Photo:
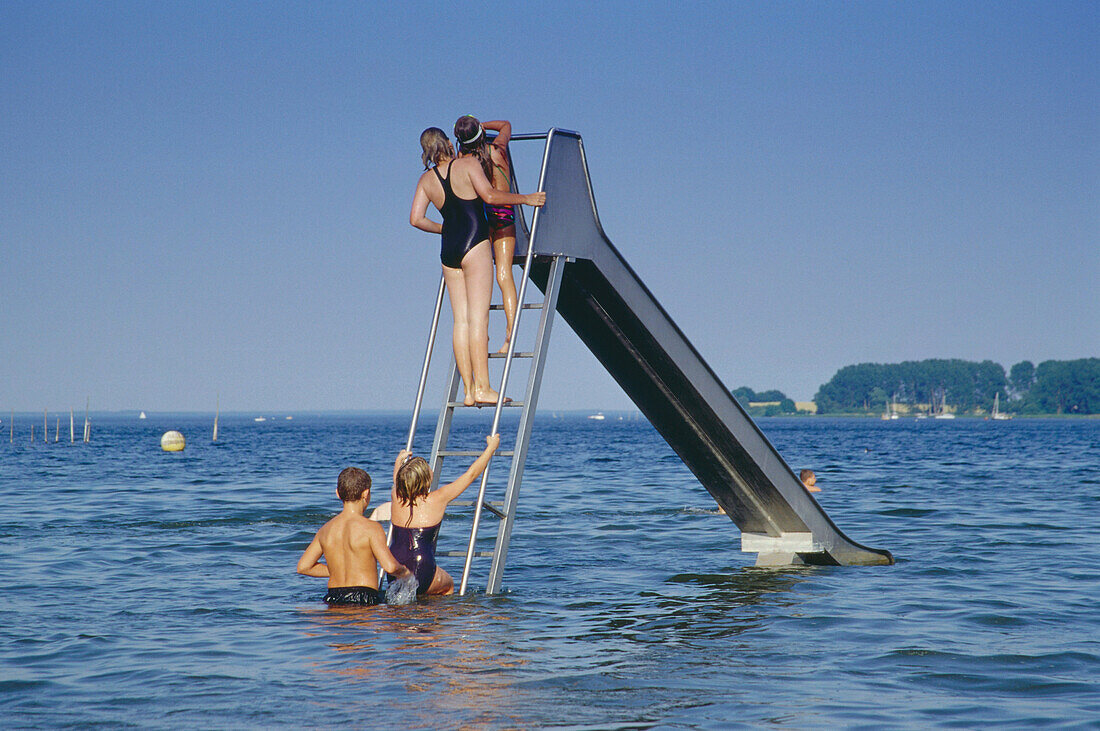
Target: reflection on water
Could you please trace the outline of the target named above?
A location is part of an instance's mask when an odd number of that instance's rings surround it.
[[[742,606],[769,600],[779,600],[778,595],[785,593],[820,570],[812,566],[795,566],[775,568],[749,566],[741,568],[732,574],[675,574],[666,581],[671,584],[690,584],[710,590],[693,598],[695,602],[717,602],[727,606],[731,604]]]
[[[791,613],[804,599],[790,590],[814,572],[814,567],[794,567],[779,569],[745,567],[729,574],[677,574],[667,579],[663,591],[640,590],[634,598],[617,602],[614,607],[605,606],[600,623],[594,625],[582,636],[591,639],[616,638],[641,645],[670,641],[689,643],[732,637],[756,628],[779,610]]]
[[[464,723],[481,724],[521,723],[521,716],[513,716],[508,707],[514,700],[512,673],[518,673],[527,660],[510,649],[518,639],[509,626],[509,617],[496,611],[493,599],[426,598],[411,606],[333,607],[317,610],[302,610],[301,616],[308,621],[307,635],[323,640],[335,653],[312,662],[314,672],[369,684],[370,693],[395,682],[400,685],[402,719],[414,727],[447,724],[446,719],[462,718]]]

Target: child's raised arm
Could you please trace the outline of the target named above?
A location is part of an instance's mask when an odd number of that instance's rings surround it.
[[[448,504],[459,496],[486,468],[493,454],[500,445],[500,434],[494,434],[486,437],[487,447],[464,474],[452,483],[439,488],[434,492]]]
[[[512,130],[510,122],[506,120],[494,120],[481,123],[484,129],[494,131],[498,133],[492,144],[502,149],[506,147],[510,139]]]
[[[406,459],[411,454],[410,450],[402,449],[398,454],[395,460],[393,474],[393,483],[396,484],[397,476],[398,472],[403,465]]]

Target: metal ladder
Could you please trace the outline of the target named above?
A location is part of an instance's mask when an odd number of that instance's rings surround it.
[[[503,408],[520,408],[521,412],[513,450],[497,450],[495,457],[508,457],[512,461],[502,502],[492,503],[485,499],[492,460],[481,476],[476,500],[455,500],[453,506],[474,506],[471,529],[466,551],[438,551],[437,556],[464,557],[464,564],[458,594],[466,595],[474,557],[492,557],[485,593],[493,594],[500,590],[537,403],[557,301],[567,257],[563,255],[543,257],[551,263],[542,303],[525,303],[525,297],[535,259],[534,254],[540,209],[536,209],[532,221],[521,281],[517,296],[518,308],[509,337],[509,348],[506,354],[489,354],[490,359],[504,358],[504,367],[498,390],[500,398],[494,408],[490,434],[498,433]],[[460,376],[452,353],[450,361],[449,377],[442,406],[437,421],[429,463],[433,474],[432,490],[437,487],[443,462],[446,457],[477,457],[482,450],[453,450],[447,448],[455,408],[471,408],[456,400]],[[441,276],[434,312],[406,446],[411,451],[422,405],[432,352],[434,348],[445,292],[445,281]],[[532,360],[523,400],[506,402],[505,395],[515,358]],[[540,310],[540,317],[533,350],[516,352],[518,333],[523,311]],[[493,552],[476,551],[483,510],[500,519]],[[542,190],[545,180],[548,142],[537,189]],[[490,310],[502,310],[504,305],[492,305]]]
[[[489,435],[498,433],[503,408],[521,408],[513,450],[498,450],[496,456],[512,459],[502,503],[496,503],[485,500],[492,461],[481,475],[476,499],[471,501],[455,500],[452,505],[469,505],[474,507],[470,537],[465,551],[443,551],[436,555],[465,558],[458,594],[466,595],[473,559],[491,557],[492,561],[486,586],[486,594],[493,594],[499,591],[518,502],[518,498],[547,354],[553,317],[565,262],[565,256],[554,256],[550,266],[550,276],[543,303],[524,303],[524,296],[533,256],[528,255],[518,299],[521,304],[514,323],[508,352],[502,356],[495,354],[489,356],[504,357],[504,370],[498,391],[502,398],[495,406]],[[456,400],[460,378],[456,367],[452,364],[450,378],[437,422],[430,463],[433,471],[433,489],[437,487],[441,468],[445,457],[477,457],[482,451],[452,450],[447,448],[455,408],[471,408]],[[531,359],[531,364],[523,399],[510,402],[503,401],[513,362],[516,358]],[[524,310],[540,310],[540,317],[533,350],[528,352],[515,352],[519,322]],[[493,552],[477,550],[477,540],[483,512],[487,512],[500,520]],[[494,305],[492,309],[501,309],[502,305]]]

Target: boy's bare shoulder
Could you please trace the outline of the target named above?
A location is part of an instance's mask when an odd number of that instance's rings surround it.
[[[327,521],[316,531],[316,538],[321,539],[340,521],[341,516],[338,514]]]
[[[385,532],[380,523],[363,516],[357,518],[354,522],[354,526],[357,533],[360,533],[368,537],[372,537],[376,535],[380,535],[384,537]]]

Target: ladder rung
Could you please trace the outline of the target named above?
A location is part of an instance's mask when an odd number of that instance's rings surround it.
[[[533,352],[513,352],[513,358],[533,358],[534,354]],[[498,358],[506,358],[507,354],[505,353],[492,353],[487,356],[491,359]]]
[[[525,303],[521,309],[528,310],[539,310],[543,309],[543,303]],[[490,306],[490,310],[495,310],[499,311],[504,309],[502,304],[494,304]]]
[[[454,506],[467,507],[475,505],[475,500],[454,500],[449,504]],[[500,502],[490,502],[486,501],[485,505],[493,507],[499,510],[503,510],[504,504]]]
[[[446,557],[460,557],[464,558],[466,555],[466,551],[445,551],[440,554]],[[493,552],[489,551],[475,551],[473,555],[479,558],[489,558],[493,556]]]
[[[476,405],[472,406],[466,406],[463,402],[449,401],[447,403],[448,408],[480,408]],[[524,407],[524,401],[509,401],[504,404],[505,408]],[[495,408],[495,404],[483,404],[479,407],[491,409]]]
[[[462,456],[471,457],[479,457],[484,451],[468,450],[450,450],[446,451],[442,450],[436,454],[440,457]],[[500,450],[495,452],[495,456],[508,457],[514,456],[514,450]]]

